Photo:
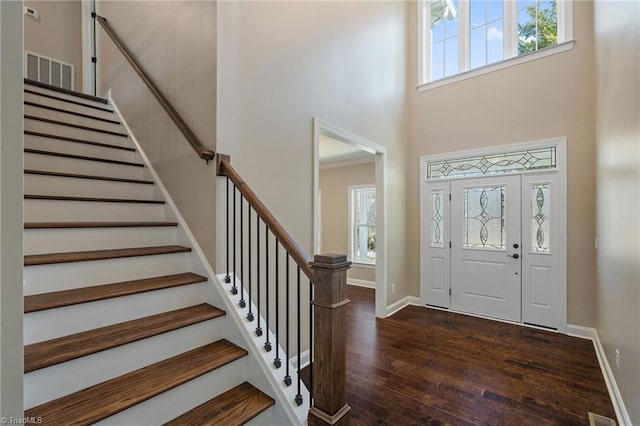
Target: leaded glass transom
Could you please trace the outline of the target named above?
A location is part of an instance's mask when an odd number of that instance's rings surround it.
[[[506,153],[478,156],[447,160],[435,161],[427,163],[427,174],[426,179],[443,179],[453,177],[476,176],[494,174],[503,174],[556,168],[556,146]]]
[[[432,223],[431,230],[431,247],[444,247],[443,236],[443,199],[444,194],[443,190],[432,190],[431,205],[431,211],[432,215],[431,219]]]
[[[495,186],[493,187],[473,187],[464,189],[464,238],[463,245],[467,248],[477,248],[505,250],[505,186]]]
[[[533,252],[549,253],[550,249],[549,243],[550,239],[550,223],[551,219],[550,196],[550,184],[533,184],[531,191],[532,233],[531,231],[532,240],[531,242]]]

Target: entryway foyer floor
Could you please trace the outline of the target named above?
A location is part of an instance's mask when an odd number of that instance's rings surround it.
[[[392,425],[426,424],[431,425],[588,425],[588,411],[616,418],[591,341],[540,330],[420,307],[409,306],[387,319],[375,319],[374,290],[348,286],[348,298],[352,301],[348,310],[347,401],[352,408],[353,425],[387,424]]]

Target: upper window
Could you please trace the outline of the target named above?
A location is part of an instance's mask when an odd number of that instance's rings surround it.
[[[420,5],[420,47],[421,61],[420,84],[428,83],[540,50],[572,39],[571,0],[421,0]]]
[[[350,259],[355,263],[375,264],[376,260],[376,193],[375,186],[371,185],[349,186],[349,219],[350,241],[349,247]]]

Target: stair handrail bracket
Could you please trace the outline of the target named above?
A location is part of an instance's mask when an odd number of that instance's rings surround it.
[[[148,88],[195,151],[197,155],[208,163],[215,158],[215,152],[205,147],[200,140],[160,90],[155,82],[154,82],[122,40],[116,33],[108,22],[106,18],[96,14],[91,14],[101,26],[106,33]]]
[[[351,424],[350,407],[346,403],[346,328],[347,306],[350,302],[346,297],[346,282],[347,272],[351,265],[344,254],[323,254],[315,256],[311,266],[314,272],[314,298],[312,303],[314,307],[313,325],[314,323],[313,390],[314,404],[309,411],[308,424],[316,426],[338,425],[342,426]]]

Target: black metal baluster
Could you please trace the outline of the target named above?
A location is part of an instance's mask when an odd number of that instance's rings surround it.
[[[272,348],[269,338],[269,300],[269,247],[268,240],[269,230],[265,221],[265,249],[266,253],[265,264],[265,275],[266,279],[265,281],[266,287],[266,320],[265,324],[266,334],[266,339],[264,345],[264,349],[268,352],[270,352]]]
[[[236,252],[236,231],[237,233],[236,226],[236,193],[237,189],[234,183],[233,194],[233,273],[234,271],[233,285],[231,291],[232,294],[235,295],[238,293],[237,285],[236,284],[237,280],[237,276],[236,271],[237,271]]]
[[[225,283],[230,283],[231,281],[229,272],[230,270],[229,259],[230,261],[230,255],[229,250],[230,246],[229,225],[230,227],[229,214],[229,210],[230,206],[229,201],[229,178],[227,175],[226,180],[226,222],[227,226],[226,233],[226,270],[227,272],[225,278]]]
[[[256,243],[256,248],[257,270],[256,276],[257,280],[257,326],[255,332],[257,336],[261,336],[263,332],[260,326],[260,303],[261,299],[260,284],[261,280],[260,273],[260,252],[259,254],[260,246],[260,219],[258,214],[256,214],[256,232],[257,236]]]
[[[277,369],[281,367],[281,361],[279,357],[279,242],[277,238],[273,238],[275,239],[275,346],[276,350],[275,351],[274,365]]]
[[[290,341],[289,337],[290,319],[289,284],[289,265],[290,261],[289,257],[289,253],[287,251],[286,256],[286,307],[285,311],[286,315],[285,329],[286,339],[286,357],[285,361],[286,365],[286,374],[284,379],[284,383],[289,386],[293,383],[291,378],[289,369],[290,369],[289,363],[290,357]]]
[[[310,395],[310,407],[312,406],[313,396],[313,287],[310,280],[309,281],[309,338],[309,367],[310,379],[309,381],[310,385],[309,389]]]
[[[240,281],[241,279],[240,293],[241,297],[239,303],[240,308],[246,308],[246,302],[244,299],[244,278],[245,280],[244,271],[244,232],[243,221],[244,223],[243,214],[243,204],[244,198],[242,194],[240,194]]]
[[[300,268],[298,265],[297,270],[297,359],[298,391],[295,397],[295,401],[297,404],[299,406],[303,404],[303,398],[301,394],[301,355],[300,344],[301,336],[300,329],[301,331],[300,322],[301,313],[300,310],[301,305],[300,290]]]
[[[254,320],[254,316],[252,310],[252,262],[252,253],[251,249],[252,247],[251,240],[252,242],[251,213],[252,209],[250,205],[248,205],[248,216],[247,220],[248,226],[248,279],[248,290],[249,310],[247,318],[250,322]]]

